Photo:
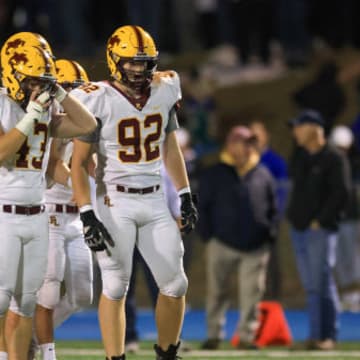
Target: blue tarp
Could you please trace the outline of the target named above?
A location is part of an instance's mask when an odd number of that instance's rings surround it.
[[[55,332],[56,339],[61,340],[100,340],[100,332],[96,310],[87,310],[82,312],[75,314],[61,325]],[[186,313],[182,335],[183,340],[204,340],[206,337],[206,329],[205,312],[202,310],[191,310]],[[340,318],[340,324],[339,341],[360,341],[360,313],[342,312]],[[297,341],[306,340],[308,331],[308,318],[305,311],[286,310],[285,315],[290,327],[294,340]],[[137,327],[139,334],[139,338],[143,340],[156,340],[156,329],[153,311],[149,310],[138,310],[138,316]],[[238,312],[234,310],[227,311],[225,330],[225,339],[230,339],[236,326],[238,318]]]

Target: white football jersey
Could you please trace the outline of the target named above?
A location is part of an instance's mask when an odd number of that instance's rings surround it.
[[[52,109],[44,113],[39,121],[34,124],[34,129],[33,134],[26,138],[23,145],[15,155],[2,163],[0,167],[0,203],[29,205],[42,203],[44,192],[46,186],[45,175],[49,155],[48,126]],[[2,92],[0,95],[0,124],[4,133],[9,132],[22,119],[25,114],[24,110],[14,101]]]
[[[56,182],[51,188],[46,190],[45,195],[45,199],[46,203],[51,204],[73,204],[72,200],[73,196],[72,189]],[[73,143],[72,139],[61,139],[61,144],[59,144],[60,148],[59,150],[61,158],[70,168],[70,164],[73,150]]]
[[[99,124],[97,131],[91,136],[79,138],[84,141],[97,143],[98,165],[96,172],[97,183],[118,184],[126,186],[140,188],[160,184],[160,174],[162,146],[167,132],[177,129],[177,124],[169,123],[169,114],[181,97],[180,82],[176,72],[170,71],[163,73],[157,73],[151,84],[151,93],[143,107],[140,102],[137,103],[135,99],[130,99],[118,89],[108,82],[97,82],[88,84],[73,90],[72,94],[80,100],[98,120]]]

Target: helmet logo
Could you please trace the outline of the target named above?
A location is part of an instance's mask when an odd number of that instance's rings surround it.
[[[120,40],[118,36],[119,35],[115,35],[111,37],[108,42],[109,47],[113,48],[116,45],[120,44]]]
[[[25,53],[19,53],[15,52],[11,58],[9,59],[9,63],[14,64],[24,63],[25,64],[29,61]]]
[[[23,46],[25,45],[25,41],[19,38],[7,43],[6,54],[9,54],[9,50],[12,49],[16,49],[21,46]]]

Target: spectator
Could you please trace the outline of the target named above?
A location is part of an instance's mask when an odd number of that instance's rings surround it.
[[[351,194],[345,210],[345,215],[339,225],[339,238],[337,250],[337,261],[336,268],[337,282],[341,292],[342,308],[346,310],[355,311],[360,311],[360,253],[359,228],[359,207],[357,193],[357,187],[355,175],[356,171],[355,166],[358,166],[359,152],[356,157],[351,151],[354,138],[352,131],[349,127],[342,125],[337,125],[330,134],[329,142],[345,154],[349,159],[352,177],[351,186]]]
[[[254,134],[257,138],[257,148],[260,154],[260,163],[267,167],[277,183],[277,199],[279,212],[282,214],[285,208],[286,202],[286,197],[288,178],[287,169],[287,165],[285,159],[273,149],[270,144],[270,135],[266,126],[264,122],[260,120],[255,120],[251,122],[250,127]]]
[[[306,84],[293,94],[293,99],[300,110],[311,109],[318,111],[324,120],[325,124],[324,126],[326,135],[328,135],[330,130],[332,127],[335,120],[344,109],[345,105],[345,92],[337,81],[337,78],[339,70],[335,62],[329,61],[322,65],[315,79]]]
[[[295,254],[298,269],[306,294],[310,323],[309,339],[305,344],[306,349],[330,350],[334,348],[338,332],[338,294],[333,275],[333,270],[335,265],[337,234],[340,217],[344,210],[348,195],[349,171],[349,165],[345,157],[335,149],[328,145],[324,133],[325,122],[319,112],[309,110],[303,112],[297,117],[290,121],[297,144],[300,148],[291,162],[290,171],[293,185],[287,213],[291,228],[290,232]]]
[[[202,348],[211,350],[219,348],[221,340],[221,328],[228,303],[229,278],[236,270],[239,276],[240,300],[239,308],[241,316],[237,331],[240,338],[239,348],[254,349],[254,337],[257,325],[257,304],[262,299],[265,289],[265,278],[269,254],[269,244],[274,240],[275,218],[276,214],[274,182],[272,176],[266,168],[259,164],[259,157],[254,148],[255,137],[248,127],[236,126],[230,130],[226,140],[225,150],[221,155],[221,161],[204,171],[199,182],[200,215],[199,232],[203,239],[208,242],[207,247],[207,294],[206,301],[207,315],[208,339],[202,344]]]
[[[284,158],[271,148],[270,143],[270,136],[265,124],[265,123],[260,120],[255,120],[250,123],[250,128],[257,138],[257,145],[256,147],[260,155],[260,163],[269,169],[276,182],[277,207],[279,214],[279,219],[283,215],[285,207],[288,184],[287,165]],[[270,250],[270,257],[268,269],[266,292],[266,296],[271,299],[279,299],[281,290],[281,277],[278,254],[277,247],[277,242],[272,242]]]

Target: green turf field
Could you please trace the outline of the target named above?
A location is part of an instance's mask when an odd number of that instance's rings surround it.
[[[343,343],[339,344],[336,350],[330,352],[308,351],[295,351],[279,348],[272,348],[253,351],[241,351],[233,350],[227,345],[222,346],[221,350],[213,351],[204,351],[198,350],[200,344],[192,342],[193,350],[189,352],[178,354],[185,360],[218,360],[241,359],[257,360],[268,359],[279,359],[284,360],[288,359],[295,360],[320,359],[338,360],[345,359],[360,359],[360,343]],[[84,341],[80,342],[68,341],[60,341],[56,343],[57,353],[57,360],[105,360],[105,355],[100,342],[90,342]],[[137,359],[142,360],[156,359],[152,350],[152,342],[142,342],[140,351],[136,354],[128,354],[126,359],[133,360]]]

